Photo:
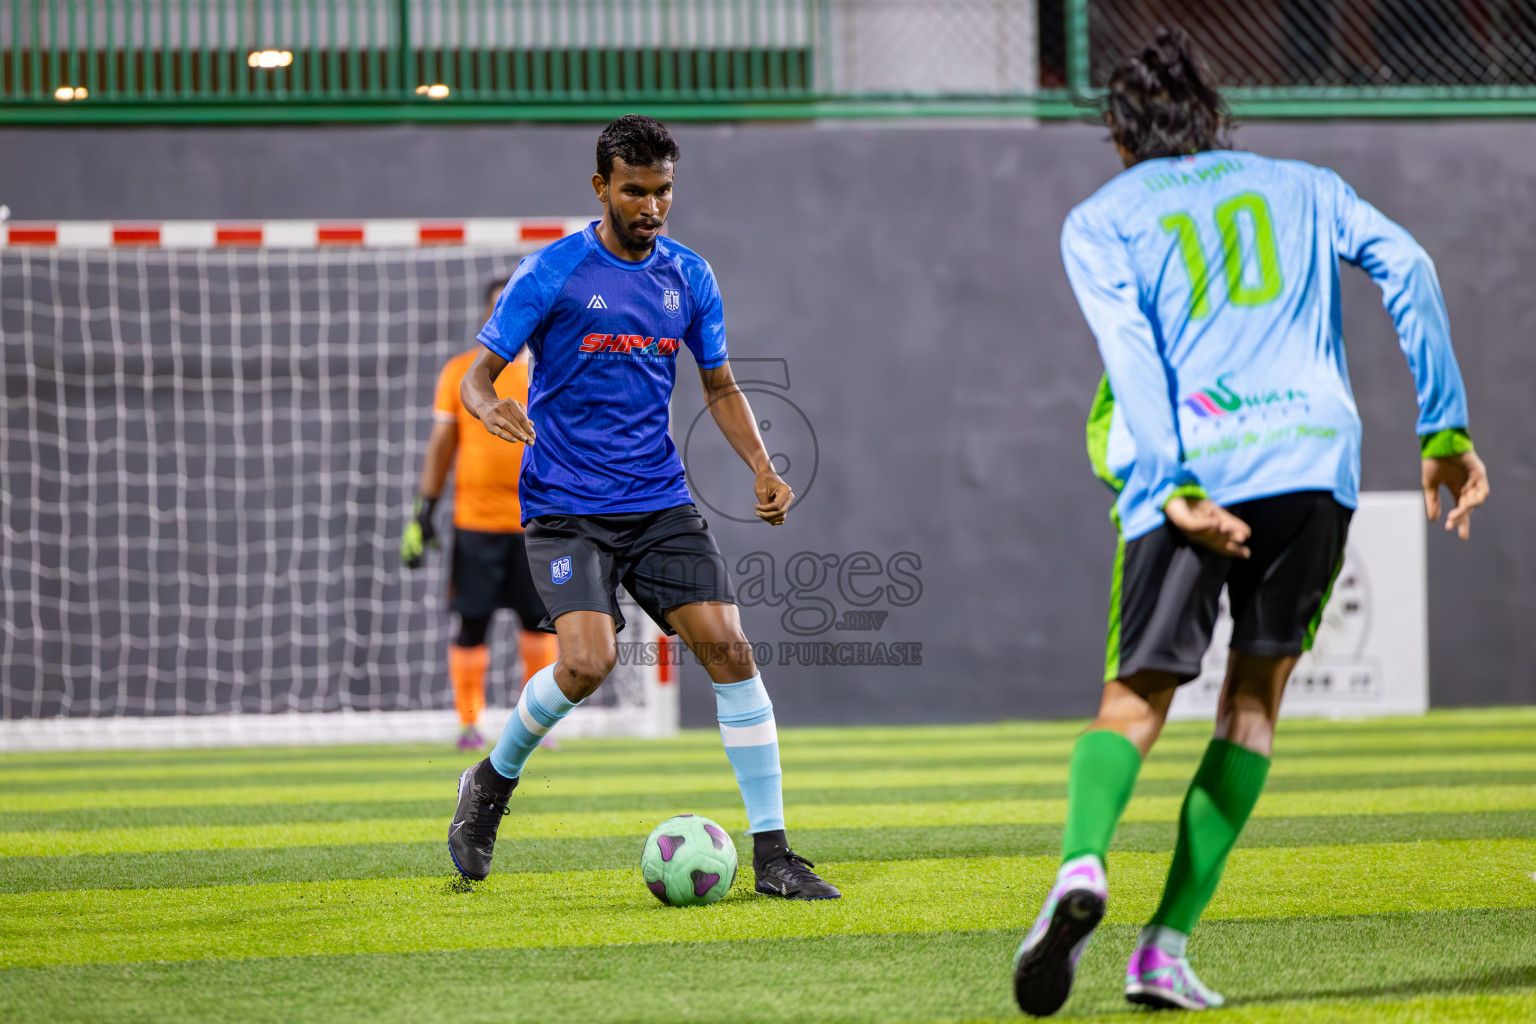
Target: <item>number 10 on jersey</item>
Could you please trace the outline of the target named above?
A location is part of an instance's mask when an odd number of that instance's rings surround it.
[[[1214,215],[1220,237],[1225,280],[1230,304],[1242,307],[1259,306],[1274,300],[1283,288],[1270,209],[1264,196],[1255,192],[1244,192],[1223,201],[1215,206]],[[1208,292],[1210,281],[1209,266],[1195,220],[1189,213],[1180,211],[1165,215],[1159,222],[1165,231],[1177,235],[1180,252],[1191,283],[1190,319],[1202,319],[1211,312]],[[1245,213],[1252,222],[1253,251],[1258,263],[1256,282],[1248,268],[1238,216]]]

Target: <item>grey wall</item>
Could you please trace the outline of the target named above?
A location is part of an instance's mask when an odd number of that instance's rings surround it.
[[[785,638],[784,574],[790,561],[803,573],[823,564],[830,578],[793,599],[808,629],[820,596],[841,614],[885,584],[871,610],[890,612],[878,632],[830,631],[807,640],[921,643],[922,667],[767,667],[767,676],[783,722],[916,721],[1088,713],[1096,699],[1113,539],[1106,491],[1087,473],[1081,427],[1100,364],[1060,269],[1056,242],[1064,213],[1118,169],[1100,130],[1086,127],[833,126],[687,127],[678,132],[684,151],[670,233],[710,258],[725,292],[734,357],[783,359],[789,382],[759,383],[755,403],[805,500],[782,530],[729,521],[750,505],[749,477],[734,468],[706,428],[690,446],[690,468],[729,558],[772,556],[778,590],[743,604],[749,635],[776,644]],[[1439,705],[1536,701],[1536,553],[1525,515],[1536,499],[1536,422],[1528,398],[1536,369],[1525,275],[1536,259],[1529,219],[1536,210],[1536,125],[1484,122],[1460,124],[1309,124],[1248,126],[1238,136],[1244,148],[1331,165],[1422,240],[1439,265],[1472,403],[1474,434],[1492,473],[1494,496],[1466,546],[1430,531],[1431,694]],[[595,210],[587,182],[594,129],[558,127],[0,130],[0,199],[23,219],[544,215]],[[1418,482],[1412,385],[1373,287],[1352,271],[1345,285],[1351,368],[1365,426],[1365,488],[1410,490]],[[681,447],[699,404],[685,363],[674,428]],[[697,672],[685,684],[685,720],[702,724],[713,712]],[[855,552],[867,552],[887,575],[835,575]],[[777,363],[744,364],[765,380],[783,373]]]

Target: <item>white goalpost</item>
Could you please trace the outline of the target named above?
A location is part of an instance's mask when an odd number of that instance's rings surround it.
[[[456,724],[447,669],[446,557],[435,555],[415,573],[402,568],[397,550],[428,436],[435,376],[449,357],[472,346],[488,281],[511,274],[522,255],[582,227],[581,219],[468,219],[455,222],[416,220],[0,224],[0,343],[6,364],[0,445],[0,750],[449,739]],[[677,669],[664,658],[626,658],[606,685],[562,725],[561,735],[660,736],[677,730]],[[498,729],[522,684],[511,612],[498,616],[487,683],[487,727]],[[623,641],[659,642],[659,630],[631,603]]]

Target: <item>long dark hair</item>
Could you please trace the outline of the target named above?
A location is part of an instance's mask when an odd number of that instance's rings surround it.
[[[1181,30],[1160,29],[1151,43],[1115,68],[1110,76],[1102,112],[1113,141],[1139,161],[1163,157],[1180,156],[1230,146],[1231,117],[1227,105],[1210,80],[1209,72],[1197,55],[1188,36]]]

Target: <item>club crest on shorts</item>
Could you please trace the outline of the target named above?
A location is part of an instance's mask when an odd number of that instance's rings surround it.
[[[559,585],[566,582],[572,577],[572,561],[568,555],[554,560],[550,563],[552,583]]]
[[[670,316],[676,316],[680,311],[680,291],[677,289],[663,289],[663,303],[664,311]]]

